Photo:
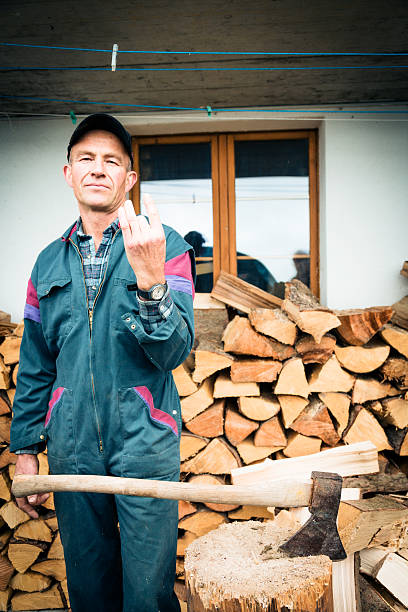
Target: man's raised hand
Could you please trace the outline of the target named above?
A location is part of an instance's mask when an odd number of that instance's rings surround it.
[[[122,231],[125,249],[128,260],[136,276],[138,287],[142,290],[146,291],[156,284],[165,282],[164,269],[166,250],[166,242],[163,228],[157,208],[151,196],[146,194],[143,199],[148,215],[149,223],[143,215],[136,215],[131,201],[127,200],[119,209],[119,220]]]

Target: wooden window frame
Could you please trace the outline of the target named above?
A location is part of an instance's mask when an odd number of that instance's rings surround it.
[[[320,264],[319,257],[319,220],[318,197],[318,151],[317,130],[295,130],[288,131],[229,133],[160,136],[148,137],[132,137],[132,143],[134,162],[134,169],[138,175],[138,179],[130,195],[134,205],[136,213],[140,214],[140,173],[139,146],[157,144],[177,144],[209,142],[211,146],[211,169],[213,208],[213,260],[214,282],[217,278],[221,270],[237,275],[236,237],[235,167],[234,145],[236,141],[265,140],[291,140],[308,139],[309,177],[309,212],[310,234],[310,284],[312,292],[320,298],[319,277]]]

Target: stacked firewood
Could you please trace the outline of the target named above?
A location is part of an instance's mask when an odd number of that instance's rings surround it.
[[[199,296],[195,312],[196,340],[193,352],[173,374],[180,395],[183,426],[181,441],[181,480],[206,484],[228,484],[253,474],[254,481],[261,482],[263,465],[280,465],[274,460],[297,459],[330,449],[341,452],[341,446],[370,440],[378,451],[386,451],[380,462],[383,474],[375,486],[360,479],[345,486],[365,487],[371,493],[397,493],[408,489],[406,478],[392,463],[403,464],[408,451],[408,332],[390,322],[393,311],[391,307],[335,312],[321,306],[301,282],[286,283],[285,300],[280,300],[227,275],[221,275],[211,298]],[[18,509],[9,491],[16,458],[8,449],[10,423],[23,325],[14,326],[6,315],[0,315],[0,518],[0,610],[44,609],[66,607],[68,598],[66,589],[65,568],[52,499],[41,510],[40,520],[34,521]],[[184,555],[186,548],[193,540],[224,523],[237,520],[273,520],[276,513],[284,523],[285,512],[264,507],[179,502],[179,536],[177,554],[177,593],[183,599]],[[40,454],[40,472],[48,473],[46,454]],[[346,522],[350,523],[363,511],[354,509]]]
[[[40,518],[35,520],[31,518],[17,507],[10,490],[17,456],[9,451],[11,417],[18,367],[19,353],[23,330],[23,323],[17,325],[10,322],[10,316],[0,311],[0,485],[0,611],[13,610],[28,610],[61,609],[69,607],[68,599],[65,564],[52,495],[39,510]],[[48,463],[46,454],[42,452],[39,456],[39,470],[41,474],[48,474]]]

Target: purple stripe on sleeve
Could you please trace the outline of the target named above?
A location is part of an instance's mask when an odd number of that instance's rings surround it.
[[[134,391],[140,396],[149,409],[149,413],[151,420],[170,428],[173,433],[178,437],[178,430],[177,423],[173,417],[167,413],[161,410],[154,407],[153,400],[151,393],[147,387],[143,386],[133,387]]]
[[[27,303],[25,306],[24,313],[24,318],[32,320],[38,323],[41,323],[41,319],[40,312],[39,308],[37,308]]]
[[[168,284],[171,289],[186,293],[192,295],[193,295],[193,286],[191,281],[184,278],[180,276],[170,275],[166,275],[165,277]]]

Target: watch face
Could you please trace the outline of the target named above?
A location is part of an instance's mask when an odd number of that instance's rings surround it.
[[[151,292],[151,296],[153,300],[161,300],[165,293],[165,288],[163,285],[159,285],[155,287],[154,287]]]

